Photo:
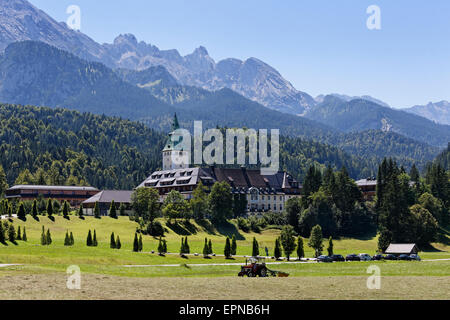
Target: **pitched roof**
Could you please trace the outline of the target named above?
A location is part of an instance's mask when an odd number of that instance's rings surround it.
[[[116,203],[131,203],[131,196],[133,192],[134,191],[123,191],[109,190],[105,190],[98,193],[92,197],[83,202],[83,204],[94,203],[98,202],[101,203],[111,203],[113,199]]]
[[[416,244],[390,244],[388,248],[385,252],[385,253],[390,254],[408,254],[416,252],[418,252],[418,248],[417,248]]]
[[[7,190],[53,190],[60,191],[58,190],[69,191],[97,191],[99,190],[93,187],[82,186],[84,187],[74,186],[55,186],[35,185],[18,185],[14,186]]]

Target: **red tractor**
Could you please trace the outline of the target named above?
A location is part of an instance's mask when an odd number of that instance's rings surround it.
[[[276,276],[283,277],[287,277],[288,274],[281,272],[269,270],[266,266],[264,258],[256,257],[252,257],[247,260],[245,265],[241,267],[241,270],[238,275],[240,278],[245,276],[250,277],[267,277],[271,276],[276,277]]]

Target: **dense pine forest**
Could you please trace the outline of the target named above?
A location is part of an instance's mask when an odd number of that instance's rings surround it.
[[[151,172],[160,166],[160,155],[166,136],[159,133],[141,124],[116,118],[59,109],[28,107],[12,105],[0,105],[0,164],[4,169],[8,184],[26,184],[83,185],[88,184],[99,188],[116,189],[132,189]]]

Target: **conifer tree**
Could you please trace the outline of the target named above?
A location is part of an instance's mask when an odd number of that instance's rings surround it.
[[[116,206],[114,201],[113,199],[110,206],[109,215],[110,217],[114,219],[117,219],[117,213]]]
[[[16,240],[22,240],[21,231],[21,229],[19,225],[18,228],[17,233]]]
[[[120,216],[125,216],[125,208],[126,210],[124,203],[121,203],[119,208],[119,212]]]
[[[84,214],[83,213],[83,204],[81,204],[78,211],[78,215],[81,219],[82,218]]]
[[[26,227],[24,226],[23,228],[22,241],[27,242]]]
[[[73,234],[74,233],[70,232],[70,245],[73,246],[74,244],[74,239]]]
[[[231,242],[231,255],[234,256],[237,254],[237,245],[236,238],[235,234],[233,234]]]
[[[26,215],[25,211],[24,204],[21,202],[18,209],[17,215],[18,219],[25,221],[26,219]]]
[[[226,240],[224,251],[225,258],[227,259],[231,258],[231,246],[229,237],[227,237]]]
[[[138,252],[139,250],[139,245],[137,233],[135,233],[135,235],[133,245],[133,252]]]
[[[255,237],[253,238],[252,255],[254,257],[260,256],[259,255],[259,245]]]
[[[143,250],[143,240],[142,235],[141,233],[139,237],[138,248],[139,252],[142,252]]]
[[[98,245],[96,233],[96,230],[94,229],[93,237],[92,246],[97,247]]]
[[[37,200],[35,199],[33,202],[32,210],[32,214],[33,218],[36,218],[38,214],[37,204]]]
[[[167,246],[167,242],[164,238],[163,243],[163,247],[164,253],[167,253],[168,251]]]
[[[93,244],[91,230],[89,230],[86,243],[88,247],[92,246]]]
[[[208,243],[208,254],[213,254],[213,250],[211,238]]]
[[[50,199],[48,199],[47,204],[47,215],[51,218],[53,214],[53,207],[52,200]]]
[[[0,220],[0,243],[5,244],[6,242],[5,230],[2,222]]]
[[[112,249],[116,249],[116,245],[114,232],[112,232],[110,239],[110,248]]]
[[[185,240],[185,244],[184,249],[185,247],[185,252],[186,254],[190,254],[190,248],[188,242],[188,237],[186,236]]]
[[[50,245],[52,244],[52,240],[50,230],[51,229],[47,229],[46,238],[46,245]]]
[[[180,254],[181,255],[183,255],[185,252],[185,245],[184,238],[181,238]]]
[[[116,249],[121,249],[121,245],[120,238],[121,237],[117,236],[116,245]]]
[[[299,260],[305,256],[304,251],[304,247],[303,240],[301,236],[298,237],[297,248],[297,255]]]
[[[158,252],[160,256],[164,254],[164,250],[163,243],[161,237],[159,238],[158,251]]]
[[[68,231],[66,231],[64,243],[64,246],[68,246],[72,245],[70,243],[70,239]]]
[[[205,240],[203,251],[203,256],[206,258],[209,254],[209,250],[208,241],[206,237]]]
[[[329,239],[329,244],[327,249],[328,253],[328,256],[332,256],[333,254],[333,241],[331,235]]]
[[[9,226],[8,233],[8,240],[13,243],[15,243],[16,239],[16,232],[14,227],[11,223]]]
[[[64,201],[63,208],[63,217],[67,219],[69,216],[69,203],[66,201]]]
[[[281,256],[281,247],[280,240],[278,237],[275,241],[274,257],[278,260]]]
[[[47,241],[46,243],[47,240],[45,232],[45,230],[44,226],[42,226],[41,241],[41,245],[43,246],[47,245]]]
[[[96,201],[94,208],[94,217],[98,219],[100,219],[101,218],[100,213],[99,203],[97,202]]]

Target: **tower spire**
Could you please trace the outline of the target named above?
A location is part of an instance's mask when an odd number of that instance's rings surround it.
[[[177,114],[175,113],[173,122],[172,129],[174,131],[180,128],[179,122],[177,116]]]

